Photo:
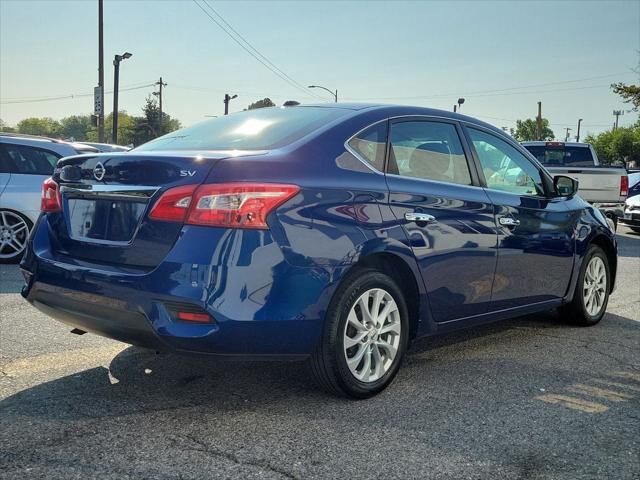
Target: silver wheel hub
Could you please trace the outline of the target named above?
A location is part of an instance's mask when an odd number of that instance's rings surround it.
[[[583,287],[583,296],[585,308],[588,314],[592,316],[597,316],[603,307],[606,299],[607,289],[607,285],[606,268],[603,261],[600,257],[595,256],[590,259],[585,271]]]
[[[379,288],[374,288],[363,293],[350,309],[343,333],[344,355],[350,371],[355,378],[363,382],[372,382],[378,380],[390,369],[397,354],[400,343],[401,328],[400,313],[396,302],[388,292]]]
[[[12,212],[6,211],[0,211],[0,258],[9,259],[17,256],[22,253],[25,247],[29,232],[26,222],[18,215]]]

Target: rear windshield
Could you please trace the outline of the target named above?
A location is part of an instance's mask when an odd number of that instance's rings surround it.
[[[337,108],[309,107],[296,106],[283,108],[279,107],[258,109],[240,112],[202,122],[193,126],[173,132],[142,145],[134,150],[143,151],[172,150],[267,150],[284,146],[301,138],[322,126],[348,113],[348,110]]]
[[[586,147],[568,146],[541,146],[525,146],[525,148],[535,156],[539,162],[548,167],[561,166],[584,167],[594,167],[594,159],[592,154],[590,148]]]

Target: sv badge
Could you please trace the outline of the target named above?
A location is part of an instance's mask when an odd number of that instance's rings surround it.
[[[180,170],[180,176],[183,177],[193,177],[196,173],[196,171],[186,170]]]

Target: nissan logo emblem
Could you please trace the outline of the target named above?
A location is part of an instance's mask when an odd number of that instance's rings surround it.
[[[95,166],[93,170],[93,174],[96,180],[100,181],[103,179],[106,172],[105,168],[102,163],[98,162]]]

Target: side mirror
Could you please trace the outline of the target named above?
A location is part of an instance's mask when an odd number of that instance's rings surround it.
[[[570,197],[576,194],[578,190],[578,181],[570,176],[559,175],[554,177],[553,181],[555,193],[559,196]]]

